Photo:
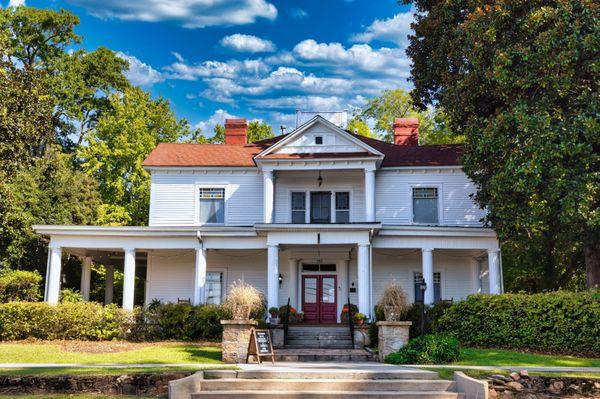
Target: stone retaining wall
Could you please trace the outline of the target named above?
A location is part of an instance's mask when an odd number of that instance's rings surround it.
[[[531,376],[524,370],[519,373],[512,373],[508,376],[498,374],[492,375],[489,379],[489,394],[490,399],[529,399],[566,397],[571,398],[600,398],[600,379],[587,379],[577,378],[555,377]]]
[[[42,377],[32,376],[14,377],[4,376],[0,377],[0,394],[35,394],[58,393],[95,393],[109,395],[129,395],[162,396],[167,394],[169,381],[180,379],[193,374],[193,372],[171,372],[167,373],[155,373],[129,374],[105,376],[54,376]]]

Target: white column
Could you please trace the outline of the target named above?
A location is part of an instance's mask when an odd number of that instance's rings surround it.
[[[430,305],[434,303],[434,288],[433,265],[433,249],[429,248],[422,248],[422,273],[424,280],[426,284],[426,289],[424,295],[424,302],[426,305]]]
[[[205,294],[206,272],[207,268],[206,255],[206,250],[203,248],[197,248],[195,258],[194,290],[193,304],[198,305],[205,302]]]
[[[126,310],[132,310],[134,306],[134,298],[135,276],[135,270],[136,266],[135,261],[135,248],[124,248],[124,269],[123,292],[123,302],[122,307]]]
[[[374,222],[375,220],[375,171],[373,170],[365,169],[365,212],[366,222]]]
[[[50,263],[48,275],[46,277],[48,281],[48,288],[46,302],[52,305],[56,305],[59,301],[60,285],[61,271],[61,267],[62,247],[50,247],[49,250]]]
[[[274,192],[274,175],[273,171],[264,171],[263,174],[264,206],[264,223],[273,223]]]
[[[279,270],[278,245],[268,245],[267,286],[267,308],[275,307],[279,307],[279,300],[278,296],[279,290]]]
[[[89,301],[90,295],[91,275],[91,271],[92,257],[84,257],[82,261],[81,281],[80,288],[80,292],[82,296],[85,301]]]
[[[489,289],[489,294],[501,294],[500,276],[499,255],[499,250],[488,250]]]
[[[104,304],[109,304],[113,303],[114,291],[114,265],[106,265],[105,268],[106,273],[105,276],[105,295]]]
[[[300,303],[298,292],[298,259],[289,258],[289,278],[288,276],[289,284],[290,296],[291,300],[290,299],[291,306],[295,308],[295,309],[299,309],[299,301]]]
[[[358,244],[358,251],[357,261],[358,271],[357,281],[358,289],[358,306],[359,312],[363,313],[369,317],[370,313],[369,305],[370,301],[370,294],[369,289],[370,285],[369,276],[369,244]]]

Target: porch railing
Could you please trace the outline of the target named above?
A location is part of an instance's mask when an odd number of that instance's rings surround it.
[[[284,314],[283,323],[284,343],[284,347],[287,343],[288,337],[289,322],[290,312],[290,299],[288,296],[288,298],[285,315]]]
[[[355,345],[354,338],[354,325],[352,309],[352,308],[349,296],[347,301],[348,307],[348,321],[352,346],[353,350]]]

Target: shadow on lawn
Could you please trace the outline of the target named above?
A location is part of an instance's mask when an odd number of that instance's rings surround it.
[[[190,356],[190,361],[194,362],[205,363],[214,363],[221,362],[221,356],[222,352],[220,347],[212,347],[189,345],[184,345],[184,351]]]

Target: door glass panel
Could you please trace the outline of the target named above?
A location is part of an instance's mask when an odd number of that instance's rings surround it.
[[[322,277],[322,303],[335,303],[335,277]]]
[[[304,302],[307,303],[316,303],[317,301],[317,278],[305,278],[304,281]]]

